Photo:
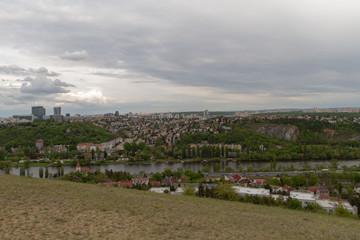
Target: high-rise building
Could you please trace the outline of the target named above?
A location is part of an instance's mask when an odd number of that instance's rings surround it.
[[[53,108],[54,112],[54,115],[61,115],[61,107],[55,107]]]
[[[32,109],[32,115],[33,115],[38,118],[40,119],[44,119],[43,118],[46,114],[46,109],[42,106],[33,106]]]
[[[119,111],[115,111],[115,116],[119,116]]]

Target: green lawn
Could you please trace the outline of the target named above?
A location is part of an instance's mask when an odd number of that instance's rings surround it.
[[[0,239],[7,239],[360,239],[360,221],[356,219],[351,219],[279,208],[193,197],[167,195],[110,187],[106,187],[55,180],[20,177],[5,175],[0,175]]]

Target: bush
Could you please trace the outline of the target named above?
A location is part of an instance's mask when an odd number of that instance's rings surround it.
[[[315,212],[319,212],[324,213],[326,212],[319,204],[315,203],[309,203],[305,208],[306,211]]]
[[[233,189],[231,184],[219,184],[216,189],[215,192],[216,196],[220,198],[221,199],[233,201],[239,201],[239,197],[235,191],[235,189]]]
[[[186,186],[184,187],[184,191],[183,194],[186,195],[191,196],[195,196],[195,187],[191,185]]]
[[[287,203],[287,207],[290,209],[293,209],[298,210],[302,209],[302,205],[299,201],[295,199],[289,198]]]
[[[335,210],[335,214],[336,216],[345,217],[356,217],[353,215],[343,207],[342,203],[339,202],[337,208]]]

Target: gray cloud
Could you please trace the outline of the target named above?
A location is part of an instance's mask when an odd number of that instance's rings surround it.
[[[8,66],[0,66],[0,74],[12,75],[19,76],[39,75],[45,75],[43,76],[53,77],[58,76],[61,74],[52,71],[50,72],[47,68],[43,67],[41,67],[37,69],[30,68],[26,69],[18,66],[16,65],[10,65]]]
[[[94,68],[95,75],[115,78],[108,81],[113,87],[124,78],[136,79],[132,82],[140,82],[137,76],[147,76],[157,79],[164,79],[181,86],[211,87],[221,92],[236,94],[268,94],[269,98],[264,102],[264,106],[279,105],[274,97],[283,97],[281,104],[289,103],[303,106],[310,103],[285,101],[284,99],[296,96],[306,97],[321,94],[355,93],[360,91],[360,56],[360,31],[360,16],[357,11],[360,4],[357,0],[332,1],[320,0],[315,2],[303,1],[284,1],[278,0],[260,1],[230,0],[223,3],[212,0],[201,0],[190,3],[182,1],[150,1],[125,0],[120,2],[113,0],[106,4],[99,1],[69,1],[48,1],[44,4],[32,4],[25,1],[14,1],[1,3],[0,29],[8,34],[0,34],[0,42],[26,51],[45,60],[52,56],[60,56],[60,60],[72,60],[73,66],[86,66]],[[125,69],[134,74],[124,75],[108,72],[104,73],[96,72],[96,68]],[[15,66],[12,70],[0,68],[0,73],[12,72],[22,76],[28,76]],[[247,102],[248,108],[262,106]],[[358,98],[341,104],[358,103]],[[184,109],[194,106],[184,103]],[[61,86],[60,92],[68,88]],[[222,108],[218,103],[214,106]],[[150,105],[144,103],[144,108]]]
[[[38,94],[46,94],[44,95],[59,93],[66,93],[70,92],[69,87],[74,87],[74,85],[69,84],[62,81],[58,79],[52,80],[48,78],[44,77],[40,77],[34,78],[28,77],[21,81],[25,81],[24,82],[21,86],[20,90],[22,93],[31,94],[37,95]]]
[[[84,60],[88,58],[88,54],[87,51],[83,50],[79,51],[69,52],[65,52],[62,56],[61,54],[60,58],[74,61],[79,61]]]

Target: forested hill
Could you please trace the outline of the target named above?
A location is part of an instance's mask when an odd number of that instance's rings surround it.
[[[64,145],[70,145],[70,149],[74,149],[79,142],[88,142],[99,143],[108,141],[117,137],[118,136],[103,128],[96,126],[89,122],[58,123],[46,121],[38,122],[34,122],[30,124],[12,125],[6,125],[0,126],[0,146],[4,146],[8,149],[12,147],[17,147],[22,146],[31,147],[35,146],[35,141],[41,139],[44,141],[44,146],[63,144]]]

